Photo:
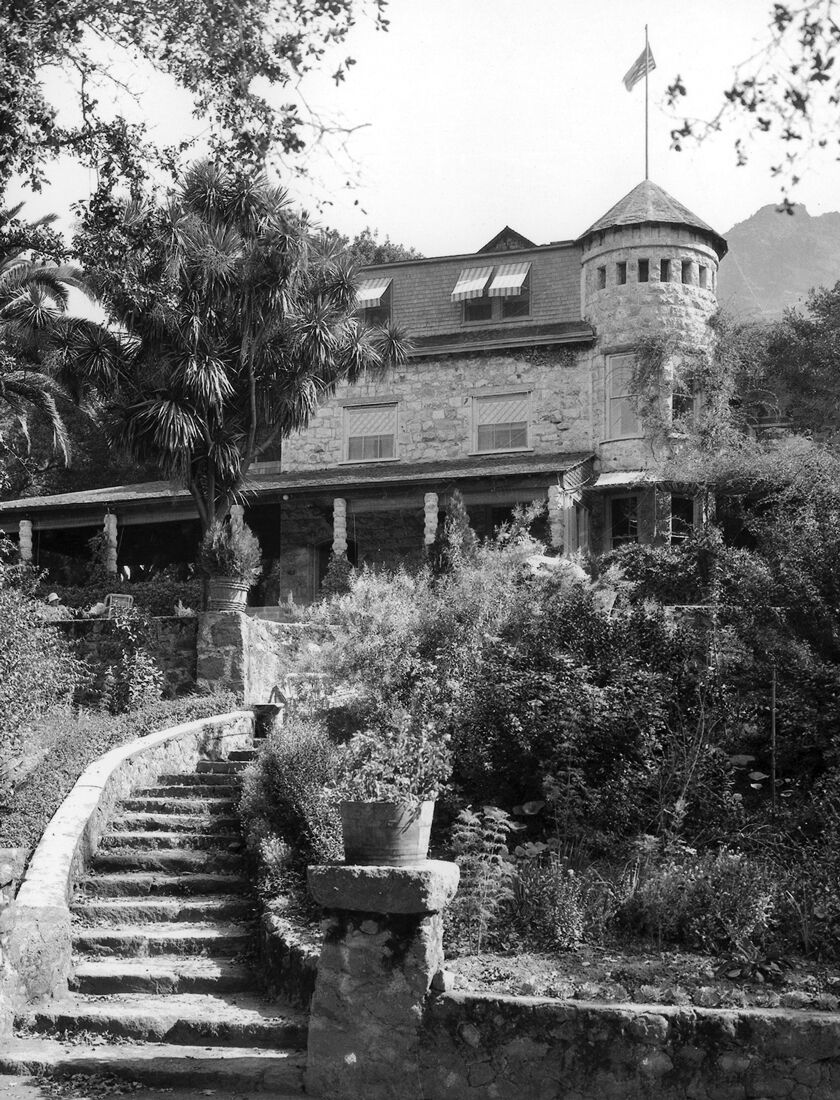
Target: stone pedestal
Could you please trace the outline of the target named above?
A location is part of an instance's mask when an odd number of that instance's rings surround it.
[[[310,1013],[306,1078],[307,1095],[334,1100],[422,1100],[419,1042],[425,1004],[434,978],[443,964],[442,911],[457,891],[459,872],[455,863],[428,861],[409,868],[333,865],[309,868],[308,881],[312,897],[328,910],[324,942],[318,964],[315,992]]]

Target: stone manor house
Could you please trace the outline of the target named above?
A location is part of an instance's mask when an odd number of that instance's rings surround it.
[[[701,344],[708,336],[708,319],[715,310],[718,264],[728,248],[723,238],[656,184],[644,180],[576,239],[536,245],[507,227],[475,253],[401,261],[362,270],[358,308],[372,324],[394,319],[414,341],[409,362],[379,378],[344,387],[314,415],[308,429],[284,442],[279,454],[268,444],[251,472],[246,516],[273,562],[274,597],[306,603],[316,596],[332,549],[356,562],[391,563],[418,556],[433,539],[438,520],[454,487],[462,492],[476,533],[489,535],[516,503],[547,500],[549,542],[568,555],[586,547],[597,553],[630,540],[666,540],[693,521],[693,501],[658,490],[644,474],[653,461],[651,445],[642,433],[631,390],[634,350],[641,337],[668,330]],[[20,531],[21,549],[35,553],[78,548],[103,525],[116,538],[119,564],[148,560],[150,555],[194,548],[199,524],[187,491],[161,481],[0,503],[0,527]]]

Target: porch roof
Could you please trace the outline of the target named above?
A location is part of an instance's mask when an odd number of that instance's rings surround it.
[[[255,473],[247,479],[244,490],[248,504],[269,502],[285,495],[348,493],[355,489],[384,489],[412,485],[439,485],[455,481],[486,480],[560,474],[591,461],[592,452],[561,452],[546,454],[518,453],[487,455],[419,463],[348,463],[316,470],[281,473]],[[130,522],[138,523],[194,517],[198,515],[188,490],[169,482],[160,481],[108,487],[0,502],[0,526],[26,518],[32,519],[35,527],[82,526],[98,523],[101,513],[109,509]]]

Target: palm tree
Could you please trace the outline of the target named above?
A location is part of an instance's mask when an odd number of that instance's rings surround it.
[[[89,294],[85,281],[76,267],[30,258],[29,242],[38,245],[42,229],[55,219],[52,215],[28,224],[21,224],[17,218],[22,206],[0,212],[0,219],[6,246],[0,253],[0,405],[15,415],[29,451],[29,415],[34,411],[52,430],[55,449],[67,465],[71,456],[67,429],[56,402],[56,396],[67,396],[61,385],[51,374],[50,365],[53,350],[65,339],[70,330],[91,327],[90,323],[66,316],[70,288],[75,288]]]
[[[164,476],[178,478],[190,489],[205,530],[228,513],[230,505],[241,498],[244,478],[255,456],[258,432],[273,429],[282,439],[305,426],[318,405],[344,382],[403,360],[408,346],[397,329],[370,330],[355,318],[355,286],[351,270],[311,232],[305,218],[292,210],[285,192],[258,174],[238,175],[205,160],[188,169],[177,193],[164,207],[136,200],[125,202],[115,219],[89,219],[77,243],[93,282],[119,331],[91,343],[91,335],[68,341],[63,353],[65,375],[112,394],[112,438],[140,462],[153,462]]]

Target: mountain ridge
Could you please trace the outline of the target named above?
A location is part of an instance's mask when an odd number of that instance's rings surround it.
[[[803,204],[796,204],[792,216],[782,212],[773,204],[766,204],[724,234],[730,248],[720,267],[717,291],[720,305],[736,316],[767,320],[780,319],[785,309],[803,305],[810,290],[815,287],[833,287],[840,279],[840,210],[812,216]]]

